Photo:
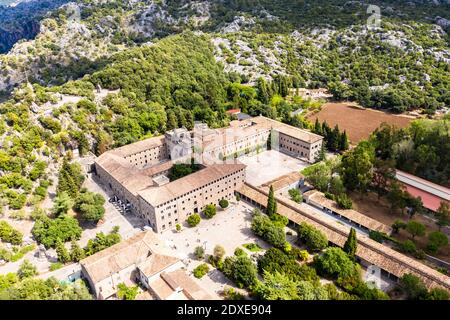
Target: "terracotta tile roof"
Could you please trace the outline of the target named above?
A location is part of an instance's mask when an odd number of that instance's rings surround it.
[[[156,280],[152,281],[149,285],[151,289],[156,295],[158,299],[163,300],[167,300],[170,296],[175,294],[176,292],[163,278],[159,277]],[[183,294],[179,295],[177,295],[177,299],[175,300],[188,300],[188,297],[187,297]]]
[[[413,259],[371,239],[361,234],[357,234],[358,245],[356,255],[370,263],[377,266],[390,273],[398,277],[408,273],[412,273],[420,277],[424,282],[427,287],[443,287],[450,291],[450,278],[447,276]],[[306,204],[298,204],[288,199],[281,199],[277,197],[279,213],[285,216],[290,220],[298,224],[305,222],[312,225],[326,234],[329,240],[333,243],[342,247],[347,239],[350,229],[349,227],[337,223],[333,220],[322,215],[309,208]],[[267,205],[268,193],[253,186],[246,184],[238,191],[242,194],[264,206]]]
[[[110,152],[122,157],[126,157],[131,155],[145,151],[152,148],[164,145],[164,136],[159,136],[151,138],[150,138],[140,141],[111,150]]]
[[[170,266],[180,261],[178,258],[171,256],[164,255],[162,254],[154,253],[144,261],[139,264],[138,263],[138,267],[145,276],[150,277],[155,274],[164,270]]]
[[[163,244],[152,231],[147,231],[145,232],[141,232],[128,239],[99,252],[82,260],[80,263],[89,275],[92,281],[95,283],[99,282],[114,274],[131,266],[139,264],[145,261],[151,254],[164,252],[165,248]]]
[[[139,192],[140,196],[149,203],[155,206],[159,205],[194,190],[214,181],[221,177],[234,173],[245,168],[244,164],[239,163],[237,164],[215,164],[207,167],[189,175],[167,184],[158,188],[150,188]]]
[[[122,157],[117,155],[112,152],[106,152],[97,158],[96,165],[98,165],[106,171],[112,177],[120,184],[132,194],[136,196],[138,191],[143,190],[150,187],[154,185],[153,181],[149,175],[145,170],[141,170],[136,167],[130,163]],[[149,172],[153,172],[150,169]]]
[[[294,127],[272,119],[261,116],[253,118],[248,120],[255,123],[259,126],[267,128],[272,128],[284,134],[298,139],[310,143],[314,143],[323,139],[323,137],[308,131]]]
[[[213,298],[201,287],[191,278],[182,270],[178,270],[168,273],[163,272],[160,277],[165,280],[173,289],[182,288],[184,294],[191,300],[212,300]]]
[[[293,184],[294,183],[299,182],[304,176],[300,173],[296,171],[293,172],[285,175],[284,175],[268,182],[267,182],[260,186],[270,188],[271,185],[275,191],[282,189]]]
[[[324,194],[318,191],[314,190],[305,193],[305,197],[314,202],[337,213],[346,218],[371,230],[383,232],[390,235],[392,228],[355,210],[350,210],[342,209],[338,207],[335,201],[326,198]]]

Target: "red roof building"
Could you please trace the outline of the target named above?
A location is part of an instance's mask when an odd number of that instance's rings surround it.
[[[410,194],[415,197],[421,197],[424,207],[432,211],[436,212],[439,207],[441,202],[444,201],[450,204],[450,189],[447,188],[410,174],[397,170],[396,173],[396,178],[406,187],[406,191]]]

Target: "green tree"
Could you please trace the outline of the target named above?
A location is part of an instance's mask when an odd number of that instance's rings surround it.
[[[368,143],[360,143],[356,148],[344,154],[341,163],[341,173],[344,184],[349,190],[356,190],[364,194],[372,181],[373,173],[373,165],[375,157],[374,148]]]
[[[58,239],[56,243],[56,251],[58,259],[58,261],[59,261],[64,264],[70,261],[71,261],[71,257],[63,242],[62,241]]]
[[[92,192],[86,190],[82,190],[77,197],[75,201],[74,208],[77,212],[81,214],[81,216],[84,220],[97,222],[102,219],[105,213],[104,205],[105,201],[104,197],[100,194]]]
[[[413,239],[416,237],[414,236],[421,236],[425,235],[425,231],[426,229],[424,225],[416,221],[409,221],[406,227],[406,230],[411,234]]]
[[[208,218],[210,219],[216,215],[217,210],[215,205],[213,204],[210,204],[206,205],[203,211],[204,215]]]
[[[277,203],[274,194],[274,190],[272,185],[271,184],[269,191],[267,206],[267,213],[270,217],[271,216],[277,213]]]
[[[426,298],[427,294],[427,290],[424,284],[420,279],[420,278],[414,275],[410,274],[404,274],[400,279],[400,284],[405,291],[408,296],[409,299],[413,300],[422,299]]]
[[[136,297],[139,291],[139,290],[138,286],[127,287],[125,283],[119,283],[117,287],[118,287],[117,295],[119,299],[124,300],[135,300]]]
[[[58,239],[64,242],[71,240],[77,240],[81,237],[82,230],[75,218],[66,215],[62,215],[55,219],[51,219],[47,217],[44,217],[36,221],[32,230],[32,234],[38,242],[44,244],[45,248],[55,247],[56,243]]]
[[[357,243],[356,232],[354,228],[351,228],[349,235],[344,245],[343,250],[345,252],[349,255],[350,258],[354,260],[356,252],[357,247]]]
[[[257,271],[256,267],[248,256],[238,256],[233,266],[233,280],[237,283],[239,287],[249,288],[256,284],[257,280]]]
[[[259,298],[265,300],[298,300],[298,291],[297,293],[298,282],[293,280],[288,276],[284,274],[277,272],[273,274],[265,271],[263,277],[263,281],[258,283],[255,290],[256,293]]]
[[[349,149],[349,142],[348,137],[346,131],[344,131],[344,132],[340,134],[339,143],[339,149],[343,151],[345,151]]]
[[[398,233],[400,229],[405,229],[407,225],[407,223],[404,223],[406,222],[399,220],[397,220],[393,223],[392,228],[394,233]]]
[[[228,200],[224,199],[221,199],[219,202],[220,207],[223,209],[227,208],[229,204]]]
[[[336,278],[342,277],[342,278],[355,276],[359,271],[356,264],[352,261],[348,255],[340,248],[335,247],[331,247],[326,249],[322,255],[316,255],[314,258],[314,262],[317,271],[321,274],[325,276]]]
[[[191,214],[187,219],[187,223],[188,221],[189,226],[194,227],[198,225],[200,223],[201,219],[200,215],[196,214]]]
[[[20,266],[17,272],[17,274],[20,280],[27,278],[33,277],[38,274],[36,267],[28,260],[24,260],[22,264]]]
[[[429,293],[427,297],[428,300],[450,300],[450,293],[446,290],[442,288],[432,288]]]
[[[77,262],[78,262],[85,258],[85,251],[79,246],[77,242],[73,240],[71,243],[71,247],[70,256],[72,261]]]
[[[308,224],[303,222],[299,225],[298,234],[298,240],[306,245],[309,250],[314,251],[320,251],[324,249],[328,246],[328,240],[325,234],[319,230]]]
[[[56,217],[62,215],[62,214],[66,214],[73,205],[73,201],[70,197],[67,192],[64,191],[57,195],[54,201],[54,203],[51,211]]]
[[[438,209],[435,214],[437,218],[437,224],[439,227],[439,229],[448,225],[449,225],[450,219],[450,210],[448,202],[444,201],[441,201]]]
[[[448,239],[447,235],[439,231],[433,231],[435,232],[431,232],[428,236],[428,239],[427,250],[432,253],[436,253],[439,249],[440,248],[445,246],[448,245]]]

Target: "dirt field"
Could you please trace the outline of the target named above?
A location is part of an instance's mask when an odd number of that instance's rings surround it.
[[[364,109],[351,103],[325,103],[320,112],[308,116],[308,120],[315,122],[316,118],[318,118],[320,122],[326,121],[332,128],[337,124],[341,130],[346,130],[352,144],[357,144],[360,140],[368,138],[370,134],[384,122],[395,125],[402,128],[407,126],[414,118],[406,116],[395,115],[379,111],[368,109]]]
[[[357,193],[353,192],[349,194],[353,202],[353,208],[363,214],[368,216],[389,226],[390,226],[398,219],[407,222],[409,221],[409,216],[398,213],[392,213],[386,199],[382,198],[378,201],[376,193],[370,193],[362,197]],[[432,220],[423,215],[417,214],[412,219],[426,225],[426,235],[422,237],[417,237],[413,240],[420,249],[425,249],[428,241],[426,236],[431,232],[439,230],[437,226]],[[442,248],[434,256],[445,261],[450,262],[450,246]],[[401,241],[404,241],[411,238],[410,234],[405,230],[400,230],[399,234],[392,234],[395,238]]]

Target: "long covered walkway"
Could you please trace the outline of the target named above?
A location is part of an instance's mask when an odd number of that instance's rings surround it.
[[[385,275],[395,279],[400,277],[407,273],[411,273],[420,277],[424,282],[427,287],[443,287],[450,291],[450,278],[435,270],[419,262],[396,251],[371,239],[363,234],[357,232],[357,237],[358,243],[356,255],[361,259],[363,263],[371,264],[379,267]],[[288,199],[276,197],[278,205],[278,212],[289,219],[291,225],[295,227],[301,223],[305,222],[315,227],[326,234],[331,243],[338,246],[343,247],[350,230],[349,226],[343,224],[339,224],[308,206],[296,203]],[[245,184],[238,192],[243,200],[247,201],[251,204],[264,210],[267,203],[268,196],[267,192],[249,184]]]

